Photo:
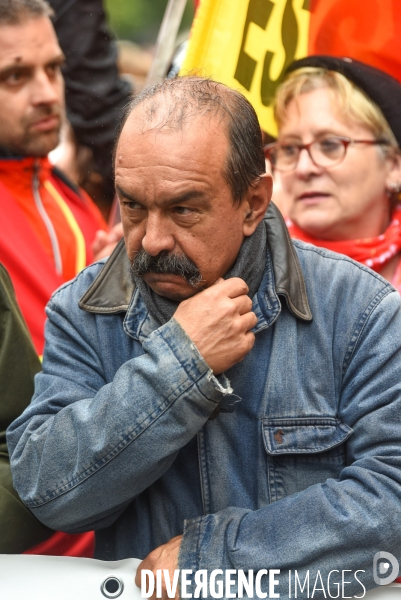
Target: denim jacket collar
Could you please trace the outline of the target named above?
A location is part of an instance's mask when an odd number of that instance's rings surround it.
[[[295,316],[306,321],[313,320],[309,306],[304,279],[298,259],[282,217],[275,205],[271,203],[265,215],[265,221],[267,229],[267,238],[270,254],[267,261],[266,270],[258,293],[253,300],[253,309],[259,319],[254,331],[256,332],[270,325],[277,317],[280,310],[279,294],[285,297],[288,307]],[[151,324],[145,307],[137,312],[134,319],[132,307],[138,310],[140,302],[130,275],[130,265],[123,240],[121,240],[92,284],[81,298],[79,304],[80,308],[85,311],[100,314],[112,314],[127,311],[126,326],[134,336],[139,338],[150,333]]]

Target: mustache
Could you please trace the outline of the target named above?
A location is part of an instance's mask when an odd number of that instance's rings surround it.
[[[151,272],[156,273],[177,275],[182,277],[193,287],[197,286],[202,281],[202,275],[194,262],[185,255],[181,255],[171,254],[166,251],[162,251],[156,256],[152,256],[142,249],[136,253],[131,265],[131,277],[134,281],[138,278],[142,278],[147,273]]]
[[[26,119],[27,125],[32,125],[45,118],[53,116],[58,116],[61,120],[62,114],[63,116],[63,111],[60,105],[56,104],[52,104],[50,105],[44,105],[35,109]]]

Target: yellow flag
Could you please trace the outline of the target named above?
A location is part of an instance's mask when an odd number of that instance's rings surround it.
[[[180,73],[182,75],[194,72],[200,75],[209,77],[243,93],[255,108],[262,128],[271,135],[276,135],[276,127],[273,116],[272,103],[276,88],[282,78],[286,68],[293,60],[307,55],[309,27],[309,0],[201,0],[194,22],[187,54]]]

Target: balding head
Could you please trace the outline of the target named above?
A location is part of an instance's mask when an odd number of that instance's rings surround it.
[[[244,96],[222,84],[198,77],[181,77],[164,81],[160,84],[147,88],[133,99],[126,111],[121,124],[120,133],[135,120],[135,129],[143,133],[151,131],[160,132],[174,132],[194,126],[207,126],[208,122],[218,123],[227,137],[229,146],[223,174],[232,191],[234,201],[241,202],[250,186],[265,172],[265,165],[260,128],[254,109]]]
[[[54,14],[50,5],[44,0],[0,0],[0,26],[5,25],[16,25],[28,19],[33,19],[43,17],[50,17]]]

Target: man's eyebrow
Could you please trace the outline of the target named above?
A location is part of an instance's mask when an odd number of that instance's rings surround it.
[[[180,204],[192,201],[201,200],[208,202],[208,198],[206,196],[204,192],[197,190],[191,190],[184,193],[167,199],[160,202],[161,205],[166,207]],[[126,199],[132,202],[136,202],[141,203],[139,200],[127,192],[123,190],[120,186],[116,186],[117,195]]]
[[[128,193],[123,190],[120,186],[116,185],[116,190],[117,194],[119,197],[123,197],[132,202],[138,202],[138,200]]]
[[[4,79],[9,73],[16,71],[22,71],[30,68],[29,66],[20,62],[15,62],[13,63],[8,65],[4,67],[0,70],[0,78]]]
[[[7,74],[12,72],[16,70],[19,71],[29,70],[36,67],[35,65],[22,61],[21,56],[16,56],[14,61],[3,67],[0,71],[0,78],[4,78]],[[60,53],[48,61],[45,66],[54,65],[54,64],[62,66],[65,62],[66,58],[64,54]]]
[[[192,201],[202,200],[207,201],[207,197],[206,197],[205,193],[199,190],[190,190],[180,195],[177,195],[171,198],[165,200],[160,203],[164,206],[176,205]]]
[[[52,59],[51,59],[46,63],[47,65],[54,64],[58,64],[62,65],[66,62],[66,58],[64,54],[62,52],[56,56]]]

